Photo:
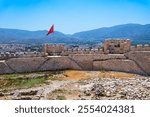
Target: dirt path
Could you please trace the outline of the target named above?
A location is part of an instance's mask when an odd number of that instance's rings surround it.
[[[47,96],[51,93],[53,93],[51,92],[61,88],[62,87],[63,87],[68,84],[73,82],[74,81],[70,81],[64,80],[66,81],[52,81],[50,85],[45,86],[42,90],[43,90],[42,96],[44,97],[40,99],[48,99],[48,97]]]

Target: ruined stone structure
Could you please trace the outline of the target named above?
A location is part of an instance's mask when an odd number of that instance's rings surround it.
[[[104,45],[104,53],[118,54],[122,54],[130,51],[131,43],[129,39],[125,40],[121,40],[117,39],[119,40],[107,40],[105,41],[103,47]]]
[[[44,47],[44,52],[46,56],[46,54],[51,55],[57,55],[61,53],[63,50],[64,52],[64,45],[61,44],[57,45],[56,44],[52,45],[45,44]]]
[[[62,45],[44,45],[44,52],[43,56],[39,56],[25,57],[27,56],[15,58],[11,58],[0,60],[0,74],[8,73],[12,73],[33,72],[38,71],[57,70],[73,69],[78,70],[105,70],[120,71],[134,73],[146,75],[150,75],[150,47],[147,45],[141,46],[143,45],[137,45],[136,47],[130,46],[131,44],[129,40],[115,40],[111,41],[107,40],[104,44],[102,48],[94,49],[67,49]],[[59,55],[60,56],[55,56],[55,55]]]

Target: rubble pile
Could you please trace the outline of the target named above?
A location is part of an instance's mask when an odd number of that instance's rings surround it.
[[[91,99],[114,99],[112,100],[119,99],[124,99],[141,100],[149,100],[150,98],[150,78],[146,77],[142,77],[144,78],[136,78],[124,79],[106,78],[98,78],[90,79],[82,81],[81,80],[81,84],[87,86],[87,87],[82,88],[83,86],[81,88],[82,91],[83,89],[86,96],[87,92],[89,95],[92,95]],[[86,84],[94,84],[91,86]]]

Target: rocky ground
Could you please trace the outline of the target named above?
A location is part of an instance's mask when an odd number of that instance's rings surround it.
[[[39,85],[34,85],[33,87],[23,88],[25,87],[13,88],[16,86],[14,86],[8,90],[1,89],[0,92],[0,99],[11,99],[24,100],[22,99],[31,100],[43,100],[47,99],[56,100],[67,100],[65,99],[71,100],[75,99],[76,100],[107,100],[111,99],[116,100],[120,99],[127,100],[125,99],[140,100],[149,100],[150,98],[150,77],[146,77],[138,75],[125,73],[118,72],[96,71],[64,71],[57,74],[54,74],[50,75],[46,73],[41,73],[36,74],[36,73],[27,74],[24,76],[31,78],[43,77],[47,79]],[[4,77],[0,76],[1,79],[4,79]]]

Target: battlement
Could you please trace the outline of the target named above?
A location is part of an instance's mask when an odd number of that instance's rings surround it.
[[[55,55],[68,56],[70,54],[122,54],[126,53],[130,51],[150,51],[150,46],[148,44],[142,45],[140,45],[140,44],[135,47],[133,46],[131,46],[131,42],[130,39],[106,39],[102,46],[98,48],[67,48],[63,45],[61,44],[55,45],[57,44],[51,45],[45,44],[44,47],[44,51],[45,55]]]
[[[64,56],[66,56],[70,54],[104,54],[103,48],[102,50],[101,48],[95,49],[82,48],[79,48],[75,49],[66,49],[63,51],[62,51],[61,55]]]
[[[131,51],[150,51],[150,45],[146,44],[142,45],[143,44],[139,44],[135,46],[131,46]]]
[[[42,53],[38,52],[19,52],[13,53],[3,52],[5,53],[0,53],[0,60],[3,60],[11,58],[21,58],[34,57],[40,57],[44,56],[44,55],[43,51]]]

